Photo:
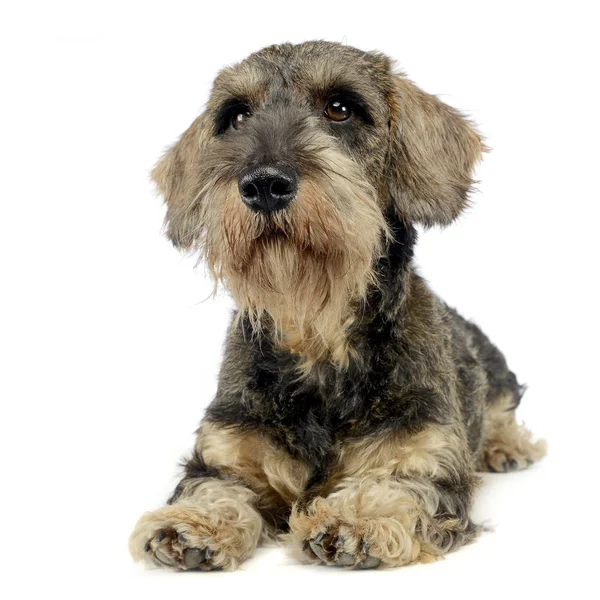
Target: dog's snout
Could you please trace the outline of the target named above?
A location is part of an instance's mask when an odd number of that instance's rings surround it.
[[[298,184],[298,176],[295,170],[289,165],[264,165],[252,168],[244,172],[239,179],[239,189],[242,200],[252,210],[264,212],[272,212],[286,208],[296,195]]]

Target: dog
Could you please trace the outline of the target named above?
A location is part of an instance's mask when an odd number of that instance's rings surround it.
[[[216,395],[198,428],[195,449],[184,465],[184,476],[165,506],[141,516],[128,542],[133,558],[176,570],[234,569],[268,539],[283,539],[305,562],[359,568],[392,567],[432,561],[473,540],[481,529],[468,515],[481,471],[505,472],[524,468],[545,455],[545,441],[538,441],[514,418],[524,390],[502,356],[481,331],[438,298],[414,269],[413,251],[417,238],[415,226],[448,226],[468,206],[473,170],[486,148],[474,125],[460,113],[417,87],[384,55],[324,41],[269,46],[217,75],[206,109],[159,161],[151,174],[167,205],[166,233],[178,250],[200,254],[214,279],[232,294],[237,307],[229,329]]]

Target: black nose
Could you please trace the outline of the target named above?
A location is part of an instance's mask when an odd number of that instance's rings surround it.
[[[271,212],[283,209],[294,199],[298,188],[298,175],[291,166],[281,165],[265,165],[251,168],[241,175],[239,181],[239,189],[242,200],[251,210],[266,212]]]

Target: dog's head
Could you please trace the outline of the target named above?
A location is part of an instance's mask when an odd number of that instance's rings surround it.
[[[483,149],[479,135],[462,115],[393,71],[390,59],[378,53],[365,52],[335,43],[313,42],[272,46],[254,54],[236,66],[224,69],[217,77],[206,109],[156,165],[152,175],[167,204],[167,234],[177,247],[187,250],[200,250],[216,280],[223,282],[243,309],[257,322],[266,311],[289,337],[288,345],[306,347],[310,340],[331,351],[337,346],[343,355],[339,334],[352,317],[352,308],[374,281],[373,268],[389,233],[385,216],[391,208],[406,222],[447,225],[464,209],[472,182],[471,172]]]

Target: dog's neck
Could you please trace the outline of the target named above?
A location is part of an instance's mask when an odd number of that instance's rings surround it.
[[[374,283],[369,285],[364,296],[346,307],[340,313],[336,312],[337,318],[326,323],[326,327],[318,330],[310,326],[302,328],[292,318],[276,324],[265,314],[261,320],[261,335],[268,335],[279,350],[290,352],[299,358],[298,362],[300,371],[306,374],[310,372],[313,366],[325,362],[331,363],[342,369],[348,367],[357,351],[356,345],[360,344],[365,335],[366,327],[370,330],[384,328],[397,320],[398,312],[402,310],[403,303],[400,298],[407,297],[413,253],[418,233],[413,226],[404,222],[393,213],[387,219],[392,236],[384,245],[384,250],[373,265]]]
[[[378,260],[374,268],[378,284],[370,287],[366,300],[366,309],[365,314],[374,315],[382,315],[387,319],[393,319],[402,307],[400,299],[405,298],[408,292],[407,286],[415,247],[417,240],[417,232],[414,226],[406,223],[397,216],[395,212],[390,211],[387,220],[391,232],[392,240],[386,244],[386,250]]]

